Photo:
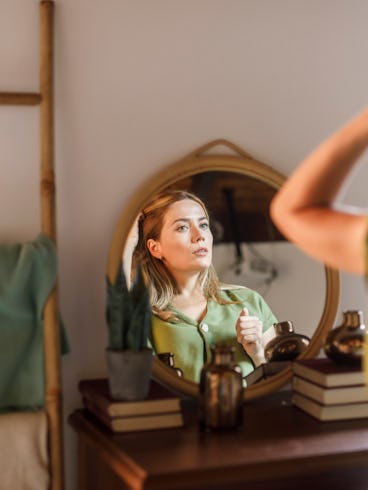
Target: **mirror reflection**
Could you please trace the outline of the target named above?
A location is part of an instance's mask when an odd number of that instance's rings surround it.
[[[137,216],[141,217],[139,227],[145,220],[149,203],[156,194],[174,190],[186,190],[201,199],[193,209],[172,209],[179,213],[171,216],[171,221],[178,225],[184,235],[189,229],[198,234],[197,238],[204,246],[198,248],[198,255],[189,273],[185,272],[188,263],[174,263],[170,250],[179,251],[179,245],[167,247],[175,233],[165,222],[166,232],[160,237],[161,225],[158,221],[151,237],[146,236],[148,254],[155,265],[149,276],[156,277],[156,297],[153,301],[154,308],[160,310],[153,337],[154,346],[171,364],[170,369],[157,357],[154,363],[154,376],[179,391],[194,396],[198,394],[198,374],[200,367],[208,358],[210,345],[216,333],[218,339],[235,344],[236,360],[241,363],[244,375],[251,373],[263,357],[252,359],[252,354],[260,355],[266,341],[272,339],[274,322],[291,322],[296,333],[312,339],[301,357],[311,357],[318,353],[325,334],[333,325],[338,305],[339,285],[338,273],[312,260],[291,244],[278,232],[271,222],[268,211],[270,200],[285,178],[270,167],[257,161],[225,140],[217,140],[164,169],[139,189],[123,211],[112,240],[108,264],[108,275],[112,281],[118,269],[122,251],[126,275],[130,267],[132,229],[137,231]],[[223,310],[231,310],[233,317],[230,323],[224,315],[225,335],[220,327],[210,329],[207,315],[213,313],[209,304],[221,304],[204,289],[193,287],[204,284],[200,268],[207,269],[209,261],[213,264],[219,283],[227,285],[220,293],[229,304]],[[289,366],[271,378],[246,388],[246,398],[252,398],[277,389],[290,379],[291,373]],[[252,339],[241,338],[241,314],[252,316]],[[206,150],[220,143],[236,150],[239,155],[205,154]],[[169,262],[164,283],[157,280],[162,274],[163,259]],[[211,247],[204,231],[209,221],[212,242]],[[254,344],[255,350],[247,352],[243,344]],[[180,321],[191,328],[181,327],[170,320]],[[181,374],[180,381],[172,368],[174,364]],[[208,333],[200,329],[203,322],[208,328]],[[186,286],[182,276],[191,278]],[[216,320],[223,318],[215,312]],[[256,306],[251,304],[257,297]],[[176,257],[185,257],[183,252]],[[164,289],[171,282],[170,289]]]
[[[213,263],[220,280],[225,283],[238,284],[255,290],[261,294],[280,321],[289,320],[293,322],[294,330],[311,338],[314,334],[324,308],[326,288],[325,270],[323,265],[313,260],[284,238],[274,226],[269,215],[269,205],[276,189],[258,178],[233,172],[215,171],[207,171],[178,180],[166,189],[184,189],[194,193],[202,199],[209,212],[214,239],[213,248]],[[301,314],[307,303],[308,314]]]
[[[232,346],[234,353],[234,361],[241,367],[244,378],[265,361],[264,349],[265,343],[275,336],[268,333],[277,319],[261,295],[254,290],[237,285],[225,285],[219,281],[216,271],[212,264],[213,234],[211,230],[209,214],[203,201],[193,194],[186,191],[176,190],[167,190],[154,197],[143,209],[138,221],[138,240],[134,254],[135,262],[139,262],[150,291],[153,314],[152,321],[152,345],[156,353],[172,352],[175,356],[175,363],[183,372],[185,378],[199,383],[201,368],[211,360],[211,345],[221,342]]]

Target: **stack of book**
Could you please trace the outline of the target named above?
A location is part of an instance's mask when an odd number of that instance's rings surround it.
[[[183,417],[181,407],[181,401],[179,397],[160,384],[152,380],[150,386],[150,390],[146,399],[135,401],[123,401],[112,399],[109,392],[108,379],[88,379],[80,381],[78,387],[81,394],[84,407],[96,417],[113,432],[126,432],[179,427],[183,426]]]
[[[293,372],[292,385],[292,403],[319,420],[324,421],[364,418],[368,417],[368,387],[365,383],[364,374],[361,367],[338,364],[327,358],[317,358],[315,359],[302,359],[294,361],[292,365]]]

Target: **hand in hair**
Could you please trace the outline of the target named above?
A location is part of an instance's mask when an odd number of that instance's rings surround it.
[[[138,215],[135,220],[128,234],[127,239],[125,244],[122,257],[123,267],[128,287],[130,287],[131,283],[132,263],[132,258],[134,250],[138,243],[139,237],[139,225],[140,215]]]

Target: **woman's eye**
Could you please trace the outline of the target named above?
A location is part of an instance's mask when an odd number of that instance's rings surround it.
[[[205,223],[201,223],[200,226],[202,229],[208,229],[209,227],[209,223],[203,222]]]
[[[177,227],[177,231],[182,232],[187,230],[188,228],[188,226],[186,225],[181,225]]]

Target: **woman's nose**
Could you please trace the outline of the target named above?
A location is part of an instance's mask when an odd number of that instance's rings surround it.
[[[204,235],[201,229],[197,227],[193,227],[192,232],[192,239],[193,241],[197,241],[204,240]]]

